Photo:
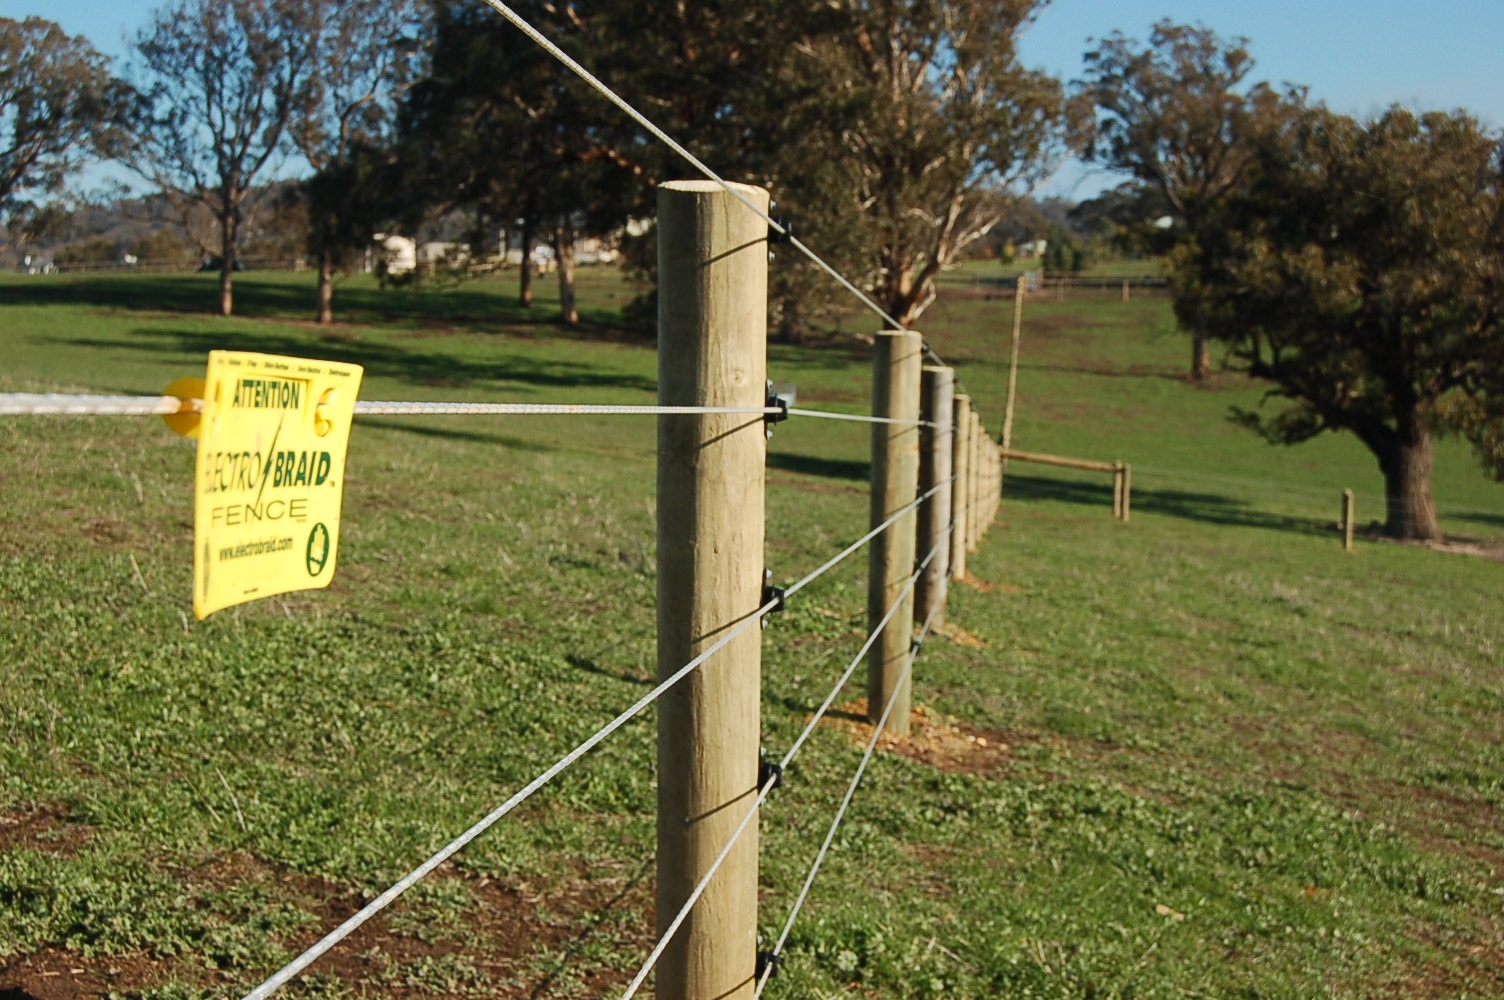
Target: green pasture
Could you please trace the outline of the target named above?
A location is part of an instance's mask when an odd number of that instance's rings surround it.
[[[1504,992],[1504,566],[1491,539],[1504,534],[1504,488],[1485,480],[1458,441],[1439,445],[1434,489],[1444,528],[1481,556],[1361,540],[1347,555],[1335,527],[1342,489],[1357,491],[1360,521],[1381,519],[1378,467],[1356,442],[1336,437],[1275,449],[1225,421],[1228,405],[1255,406],[1261,388],[1224,375],[1199,388],[1179,377],[1190,355],[1163,297],[1084,292],[1026,303],[1015,446],[1134,465],[1133,521],[1112,520],[1108,478],[1013,463],[1000,513],[916,667],[916,738],[878,753],[797,924],[768,997],[1494,997]],[[191,619],[192,447],[153,418],[0,417],[0,996],[239,997],[640,697],[654,674],[653,417],[409,417],[364,418],[351,435],[339,572],[330,587]],[[365,364],[363,398],[652,403],[657,358],[615,319],[636,291],[611,271],[584,272],[580,329],[558,330],[547,280],[532,311],[517,309],[506,277],[417,293],[351,279],[338,289],[334,329],[311,324],[311,275],[237,275],[237,318],[209,317],[214,276],[0,277],[0,391],[157,393],[172,379],[201,372],[209,349],[267,351]],[[650,711],[604,743],[284,991],[287,996],[617,996],[651,949],[655,725]],[[867,429],[855,423],[790,419],[769,442],[767,563],[782,582],[801,577],[866,531]],[[798,594],[764,633],[764,744],[782,754],[857,651],[865,634],[865,560],[858,555]],[[762,934],[776,937],[862,752],[861,675],[794,763],[762,817]],[[1013,304],[992,266],[950,273],[920,329],[958,373],[994,435],[1001,427]],[[870,379],[866,344],[849,337],[769,349],[771,377],[798,385],[799,405],[863,413]]]

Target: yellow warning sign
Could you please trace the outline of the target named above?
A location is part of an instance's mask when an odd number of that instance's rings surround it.
[[[198,620],[226,607],[277,594],[328,586],[335,570],[348,435],[362,376],[361,366],[250,353],[210,352],[198,438],[195,486],[195,565],[194,610]]]

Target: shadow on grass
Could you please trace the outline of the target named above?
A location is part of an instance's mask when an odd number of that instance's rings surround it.
[[[356,288],[335,282],[335,319],[340,326],[395,324],[433,331],[459,326],[472,333],[556,328],[557,335],[580,339],[631,340],[614,309],[582,308],[582,324],[568,329],[557,328],[557,311],[549,307],[523,308],[510,289],[494,281],[479,279],[459,285],[443,285],[417,290],[390,289],[364,284]],[[7,304],[26,306],[92,306],[100,309],[180,314],[217,320],[217,274],[114,274],[71,276],[5,284]],[[315,314],[313,277],[282,272],[250,272],[236,277],[234,292],[234,318],[311,324]]]
[[[857,481],[868,481],[871,463],[865,461],[817,458],[810,456],[769,451],[766,462],[769,468],[809,475]]]
[[[1504,529],[1504,514],[1490,513],[1473,511],[1465,512],[1457,512],[1445,511],[1442,516],[1452,520],[1465,521]]]
[[[360,416],[356,418],[362,426],[420,436],[475,443],[521,451],[541,453],[554,450],[533,442],[511,437],[393,420],[386,418]]]
[[[653,391],[657,384],[649,378],[604,370],[576,362],[543,359],[523,354],[499,354],[480,362],[434,351],[409,351],[391,344],[339,336],[306,336],[277,332],[243,331],[186,331],[147,328],[134,329],[132,340],[60,338],[56,341],[74,347],[135,351],[182,359],[201,359],[209,350],[234,350],[307,357],[363,365],[368,377],[385,377],[416,385],[462,388],[494,383],[530,386],[538,388],[605,388]]]
[[[1239,498],[1211,493],[1147,489],[1135,485],[1131,498],[1131,511],[1148,512],[1220,525],[1259,528],[1317,536],[1327,534],[1326,530],[1316,521],[1258,510]],[[1009,472],[1005,486],[1005,498],[1016,501],[1049,500],[1099,508],[1104,517],[1111,516],[1112,490],[1110,482],[1095,483],[1066,480]]]
[[[628,671],[615,671],[603,667],[593,658],[571,653],[565,657],[567,663],[572,667],[598,676],[639,686],[652,687],[658,683],[655,678]]]

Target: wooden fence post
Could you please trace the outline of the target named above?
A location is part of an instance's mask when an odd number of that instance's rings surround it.
[[[1123,280],[1121,300],[1124,304],[1130,302],[1130,286],[1128,278]]]
[[[979,412],[973,407],[969,416],[970,427],[968,436],[970,453],[969,460],[968,493],[968,552],[976,552],[985,529],[981,505],[982,450],[985,434],[982,428]]]
[[[874,529],[917,498],[920,442],[919,414],[923,342],[920,335],[911,331],[885,331],[876,337],[874,357],[873,416],[906,423],[873,423],[870,524]],[[898,608],[868,652],[867,717],[876,723],[891,699],[895,702],[886,729],[903,737],[909,733],[910,683],[903,679],[908,663],[913,632],[913,592],[898,600],[914,571],[917,514],[911,510],[876,537],[870,545],[867,615],[869,633],[874,631],[896,601]]]
[[[969,539],[968,487],[970,479],[970,462],[971,400],[968,394],[955,394],[954,399],[953,422],[953,452],[952,527],[950,561],[950,574],[953,581],[962,580],[966,574],[966,561]]]
[[[1113,475],[1112,514],[1113,518],[1121,520],[1123,516],[1123,471],[1124,467],[1121,461],[1113,462],[1112,471]]]
[[[1019,362],[1023,304],[1025,293],[1025,278],[1021,275],[1017,280],[1014,299],[1014,308],[1010,357],[1004,412],[1004,420],[1001,435],[1001,447],[1005,450],[1011,448],[1013,420],[1016,406],[1017,371]],[[1001,477],[1006,474],[1006,458],[1001,458],[999,490],[1000,499],[1003,486]]]
[[[916,543],[916,558],[922,562],[934,549],[934,554],[918,581],[915,593],[915,621],[921,625],[928,620],[934,626],[945,622],[951,543],[949,533],[952,514],[951,487],[953,453],[954,371],[946,366],[924,366],[922,370],[921,401],[921,419],[930,425],[921,429],[918,491],[921,496],[934,489],[934,495],[921,506]]]
[[[1123,463],[1122,468],[1122,494],[1121,515],[1123,523],[1128,523],[1131,518],[1132,476],[1131,464]]]
[[[1344,539],[1344,550],[1348,552],[1353,551],[1354,545],[1355,517],[1355,495],[1352,489],[1345,489],[1343,493],[1342,520]]]
[[[761,606],[763,586],[765,427],[762,416],[742,414],[661,415],[658,422],[657,525],[658,674],[661,680],[680,669]],[[659,404],[759,408],[766,404],[767,224],[716,183],[684,180],[659,186]],[[662,697],[658,709],[657,919],[660,935],[673,920],[731,835],[757,791],[760,741],[760,628],[746,630]],[[756,957],[758,845],[755,825],[745,831],[656,965],[656,996],[664,1000],[703,1000],[752,997]],[[738,186],[742,194],[766,211],[770,196],[761,188]]]

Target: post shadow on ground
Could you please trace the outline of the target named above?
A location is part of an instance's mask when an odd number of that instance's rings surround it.
[[[866,482],[870,475],[870,461],[864,460],[831,459],[769,450],[766,461],[767,468],[829,478]]]
[[[1240,498],[1214,493],[1148,488],[1135,484],[1130,498],[1133,512],[1150,512],[1217,525],[1260,528],[1317,536],[1328,533],[1319,519],[1294,517],[1256,509]],[[1113,503],[1111,482],[1105,480],[1101,483],[1077,481],[1009,471],[1005,481],[1004,494],[1006,500],[1027,502],[1048,500],[1100,508],[1104,517],[1110,516]]]

